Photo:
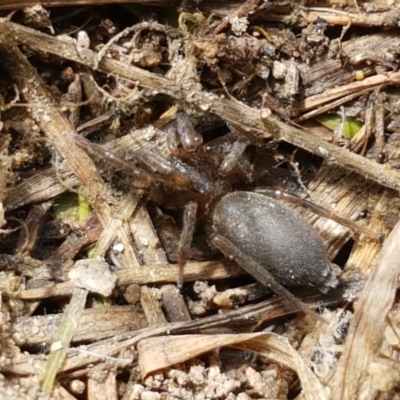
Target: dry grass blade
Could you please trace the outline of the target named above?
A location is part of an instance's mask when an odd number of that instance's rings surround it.
[[[98,240],[95,247],[92,257],[99,256],[103,256],[119,231],[122,227],[124,221],[129,219],[136,208],[138,204],[140,198],[140,194],[136,197],[126,197],[123,201],[118,210],[116,210],[114,216],[111,221],[107,228],[103,231]],[[126,248],[130,248],[129,240],[126,240],[124,244]],[[132,261],[136,259],[133,253]]]
[[[178,272],[178,264],[158,264],[144,265],[139,268],[128,268],[115,272],[118,279],[118,285],[125,285],[134,283],[141,284],[168,283],[175,283]],[[210,262],[188,262],[185,268],[184,275],[185,282],[200,280],[211,280],[224,279],[236,276],[243,272],[237,265],[212,261]],[[42,299],[53,297],[66,296],[70,295],[75,285],[71,281],[56,283],[41,288],[29,289],[18,292],[14,297],[25,300]]]
[[[4,215],[4,207],[3,203],[6,191],[6,186],[7,188],[8,181],[11,177],[11,160],[7,157],[6,151],[1,151],[0,154],[0,229],[6,222]],[[10,138],[5,138],[0,141],[0,148],[6,148],[5,144],[10,141]]]
[[[356,398],[361,393],[367,394],[363,399],[374,399],[377,392],[373,384],[373,380],[369,370],[370,366],[377,361],[382,343],[384,330],[386,325],[386,318],[395,298],[399,270],[400,250],[399,246],[400,236],[400,223],[398,222],[383,246],[381,254],[360,296],[354,305],[355,312],[346,341],[343,354],[338,367],[332,387],[333,393],[332,400],[343,400]]]
[[[299,23],[306,24],[314,22],[318,20],[318,18],[322,18],[332,25],[345,26],[350,25],[369,26],[381,26],[384,24],[387,26],[395,26],[395,22],[399,14],[397,10],[390,10],[385,12],[375,13],[371,14],[367,12],[360,13],[359,11],[355,10],[351,13],[334,9],[328,3],[327,7],[315,7],[309,8],[307,12],[302,13]],[[270,19],[283,22],[288,18],[284,16],[271,15]]]
[[[53,387],[55,378],[60,369],[60,368],[64,361],[72,338],[78,325],[81,314],[85,305],[88,291],[77,288],[75,288],[69,306],[64,314],[56,340],[52,345],[51,353],[48,359],[42,385],[42,389],[47,395],[51,394]]]
[[[132,306],[104,306],[97,308],[85,309],[82,314],[77,328],[73,336],[72,343],[94,341],[106,338],[147,327],[146,321],[143,315],[139,313]],[[62,314],[50,314],[48,315],[42,315],[18,318],[12,328],[12,330],[15,340],[18,345],[40,345],[44,343],[51,343],[55,338],[62,319]],[[40,330],[34,328],[40,326]]]
[[[300,111],[309,111],[326,103],[348,95],[357,93],[359,95],[363,94],[367,90],[372,90],[381,85],[397,85],[400,81],[400,74],[397,72],[390,72],[392,73],[378,75],[367,78],[359,82],[355,82],[336,88],[329,89],[327,92],[309,97],[304,100],[300,106]]]
[[[100,365],[93,368],[93,369],[88,379],[88,400],[102,400],[100,399],[109,400],[118,400],[119,398],[118,394],[117,375],[117,368],[107,368],[107,371],[104,371],[104,366]]]
[[[295,371],[299,376],[305,398],[309,400],[322,400],[327,398],[322,386],[309,367],[305,365],[303,360],[290,344],[287,339],[272,333],[254,333],[252,334],[220,335],[189,335],[170,337],[160,337],[145,339],[138,343],[139,365],[143,379],[150,374],[155,372],[172,366],[176,364],[184,362],[204,353],[224,346],[235,347],[247,352],[252,352],[277,362]]]

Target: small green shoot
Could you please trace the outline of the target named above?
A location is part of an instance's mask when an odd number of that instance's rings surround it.
[[[344,122],[342,129],[342,133],[345,138],[349,140],[353,138],[356,135],[363,125],[363,123],[351,117],[347,117]],[[335,114],[324,114],[316,117],[315,116],[315,120],[325,127],[334,132],[342,122],[342,116]]]

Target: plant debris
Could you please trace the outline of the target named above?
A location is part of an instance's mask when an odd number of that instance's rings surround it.
[[[398,397],[399,304],[396,298],[399,255],[397,250],[400,208],[399,133],[399,40],[397,31],[400,9],[396,2],[318,1],[291,2],[254,0],[221,2],[211,1],[45,1],[45,5],[27,0],[0,3],[0,275],[1,325],[0,398],[215,399],[382,399]],[[328,259],[341,267],[340,285],[323,294],[311,287],[288,288],[298,300],[291,302],[271,294],[228,257],[224,258],[211,243],[212,210],[225,194],[237,191],[257,192],[282,198],[316,230],[327,250]],[[312,319],[315,309],[324,321]]]

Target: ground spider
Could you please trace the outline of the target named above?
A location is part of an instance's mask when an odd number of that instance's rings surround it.
[[[210,239],[211,245],[236,262],[259,282],[268,287],[304,312],[318,316],[282,286],[312,285],[324,293],[337,285],[341,269],[329,261],[323,243],[317,234],[302,217],[275,198],[285,198],[294,203],[309,207],[316,213],[335,220],[356,232],[379,238],[371,231],[297,196],[279,191],[266,190],[264,194],[241,190],[240,186],[232,185],[230,178],[235,170],[251,180],[251,164],[242,156],[251,141],[231,126],[231,132],[204,145],[202,136],[196,132],[187,114],[177,109],[174,121],[166,126],[165,133],[170,155],[167,159],[155,149],[140,149],[134,153],[134,158],[128,162],[79,136],[75,136],[77,143],[91,154],[104,158],[133,176],[137,185],[150,188],[155,198],[170,198],[171,194],[184,204],[183,225],[178,247],[178,261],[180,268],[178,286],[183,284],[183,269],[189,253],[198,214],[206,212],[212,219]]]

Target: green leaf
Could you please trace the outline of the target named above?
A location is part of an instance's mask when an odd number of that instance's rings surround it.
[[[352,117],[347,117],[344,122],[342,128],[342,132],[343,136],[347,139],[351,139],[356,135],[363,125],[362,122]],[[336,114],[324,114],[313,118],[322,125],[327,128],[333,131],[342,123],[342,117]]]
[[[89,203],[82,196],[75,193],[69,193],[65,193],[58,198],[53,207],[54,213],[57,219],[67,220],[77,222],[77,223],[85,221],[90,215],[92,211]]]

